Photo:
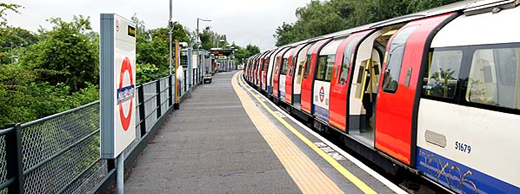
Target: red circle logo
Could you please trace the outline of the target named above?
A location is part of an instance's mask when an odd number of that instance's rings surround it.
[[[128,131],[128,130],[130,123],[131,117],[133,110],[133,103],[134,99],[133,96],[130,100],[130,105],[129,110],[127,115],[124,115],[123,106],[123,102],[119,102],[119,114],[121,121],[122,126],[124,131]],[[123,80],[125,72],[128,71],[130,80],[130,86],[134,85],[133,80],[133,74],[131,65],[130,60],[126,56],[122,64],[120,75],[119,85],[119,89],[123,89]]]
[[[320,88],[319,95],[320,102],[323,102],[325,94],[324,93],[324,87],[323,86]]]

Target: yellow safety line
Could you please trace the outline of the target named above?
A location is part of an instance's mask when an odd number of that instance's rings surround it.
[[[262,101],[261,101],[259,97],[248,89],[246,88],[247,91],[252,94],[263,107],[279,121],[288,129],[294,134],[301,140],[310,147],[323,158],[339,172],[346,178],[355,185],[361,190],[365,193],[373,194],[378,193],[375,191],[354,175],[346,169],[339,163],[334,159],[318,147],[311,141],[303,135],[293,127],[289,123],[279,116]],[[243,86],[243,83],[240,79],[240,81]]]
[[[324,174],[318,166],[309,158],[286,136],[279,129],[260,109],[244,90],[239,86],[237,80],[238,74],[235,74],[232,79],[233,87],[239,98],[247,114],[255,126],[273,151],[296,184],[302,193],[309,194],[333,193],[342,194],[344,193],[328,176]]]

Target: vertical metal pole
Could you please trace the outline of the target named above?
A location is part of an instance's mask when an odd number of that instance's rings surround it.
[[[13,131],[5,135],[6,149],[5,147],[6,156],[7,179],[14,178],[15,180],[8,188],[8,192],[13,194],[18,193],[23,194],[24,190],[23,185],[24,185],[23,170],[22,156],[21,135],[21,127],[20,123],[15,125],[10,125],[10,127],[14,127]]]
[[[200,18],[197,18],[197,27],[196,31],[197,37],[196,42],[198,45],[198,40],[200,39],[199,32],[199,22]]]
[[[171,27],[171,29],[168,34],[169,34],[169,44],[170,42],[169,47],[169,75],[172,75],[173,69],[172,71],[173,67],[173,61],[172,56],[173,58],[172,54],[173,50],[172,52],[172,39],[173,31],[172,33],[173,27]]]
[[[173,64],[172,59],[173,55],[172,54],[172,46],[173,34],[174,24],[172,20],[172,0],[170,0],[169,3],[169,18],[168,23],[170,27],[169,33],[169,74],[172,75],[172,69],[173,67],[172,62]]]
[[[193,81],[193,65],[192,52],[193,48],[190,46],[188,49],[188,85],[189,83],[188,90],[188,98],[191,98],[192,85]]]
[[[140,121],[141,121],[139,125],[140,125],[141,137],[144,137],[146,134],[146,119],[145,108],[144,89],[144,85],[140,85],[137,90],[138,96]]]
[[[175,78],[175,98],[174,109],[177,110],[180,108],[179,96],[180,92],[180,84],[178,79],[178,75],[182,72],[177,72],[178,67],[179,63],[179,45],[178,41],[175,41]]]
[[[172,0],[170,0],[169,3],[169,22],[171,22],[172,16]]]
[[[125,159],[124,152],[121,152],[117,159],[117,171],[117,193],[119,194],[124,194],[124,161]]]
[[[162,108],[161,91],[161,83],[160,85],[161,80],[159,79],[157,80],[156,81],[156,97],[157,109],[156,107],[157,115],[157,119],[159,119],[161,117],[162,113]]]
[[[205,69],[205,64],[206,66],[205,61],[206,63],[205,56],[203,55],[201,55],[201,59],[202,61],[201,63],[202,67],[201,71],[202,71],[201,79],[202,77],[201,82],[202,80],[202,85],[204,85],[204,81]]]
[[[173,104],[173,87],[172,80],[172,76],[170,73],[170,76],[168,78],[168,87],[169,93],[168,102],[169,102],[168,106],[168,110],[170,109]]]

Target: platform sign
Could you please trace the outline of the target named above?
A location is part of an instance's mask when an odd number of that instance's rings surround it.
[[[136,104],[136,68],[136,25],[128,20],[115,14],[101,14],[100,48],[101,58],[101,67],[100,71],[101,85],[101,113],[101,157],[105,159],[114,159],[129,145],[134,141],[136,137],[135,116],[136,112],[135,108]]]

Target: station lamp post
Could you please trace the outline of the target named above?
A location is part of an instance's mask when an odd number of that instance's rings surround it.
[[[199,25],[200,21],[210,22],[213,20],[207,19],[197,18],[197,27],[196,31],[197,35],[197,43],[201,44],[199,28]]]

